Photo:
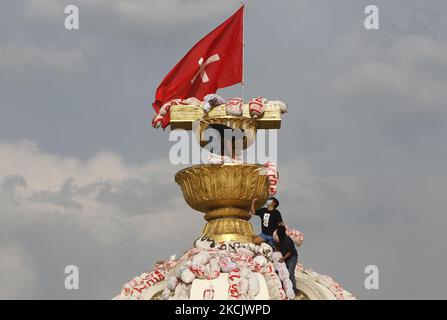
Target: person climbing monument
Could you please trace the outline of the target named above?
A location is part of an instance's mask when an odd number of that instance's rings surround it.
[[[266,202],[266,206],[256,210],[255,207],[255,202],[258,200],[255,197],[252,201],[250,213],[253,215],[259,216],[261,219],[261,233],[254,239],[254,243],[258,245],[263,242],[267,243],[274,248],[273,233],[280,225],[284,225],[282,217],[280,211],[276,209],[279,205],[279,201],[274,197],[270,197]]]
[[[287,268],[289,272],[289,276],[292,283],[295,294],[299,293],[296,286],[295,273],[295,268],[298,261],[298,256],[297,251],[295,245],[293,241],[286,233],[286,227],[283,225],[279,225],[277,229],[277,233],[279,242],[275,242],[275,249],[281,253],[282,257],[278,262],[285,262]]]

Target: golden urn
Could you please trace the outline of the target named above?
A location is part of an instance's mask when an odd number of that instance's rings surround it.
[[[252,242],[255,235],[252,224],[248,221],[251,217],[250,210],[252,199],[257,198],[256,207],[263,205],[269,196],[269,185],[267,176],[260,174],[261,165],[253,164],[244,164],[226,163],[224,164],[209,164],[193,166],[180,171],[175,175],[175,180],[180,186],[184,197],[189,206],[197,211],[204,212],[207,223],[203,228],[202,236],[212,238],[215,242],[234,240],[242,242]]]

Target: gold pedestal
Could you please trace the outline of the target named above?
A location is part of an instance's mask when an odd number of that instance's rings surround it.
[[[189,206],[198,211],[206,213],[205,218],[208,222],[204,227],[202,235],[211,238],[217,242],[233,240],[243,242],[251,242],[255,235],[252,226],[248,221],[251,217],[249,212],[252,199],[257,198],[256,207],[261,206],[269,196],[268,187],[268,178],[264,175],[258,175],[261,165],[245,164],[224,164],[220,165],[200,165],[187,168],[178,172],[175,177],[175,181],[180,185],[185,199]]]

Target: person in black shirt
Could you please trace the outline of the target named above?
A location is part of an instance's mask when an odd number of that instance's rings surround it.
[[[276,245],[276,249],[281,253],[283,257],[278,262],[285,262],[286,265],[289,272],[289,276],[292,283],[294,292],[297,293],[296,281],[295,278],[295,269],[298,259],[298,255],[293,240],[286,234],[286,230],[285,226],[281,225],[277,228],[277,233],[279,242]]]
[[[262,229],[260,234],[254,239],[254,243],[258,245],[262,242],[267,242],[270,246],[274,247],[273,232],[277,229],[279,225],[284,225],[282,217],[280,212],[276,209],[279,205],[279,201],[274,197],[270,197],[266,203],[267,207],[265,207],[255,210],[255,203],[257,200],[257,198],[253,199],[250,212],[252,215],[256,215],[260,217],[262,221],[261,222]]]

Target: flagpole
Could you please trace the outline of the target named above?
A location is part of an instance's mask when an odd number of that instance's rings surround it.
[[[242,76],[241,89],[242,103],[244,103],[244,96],[245,78],[245,36],[244,34],[245,24],[243,20],[243,27],[244,25],[242,32]],[[244,21],[245,9],[245,5],[243,1],[241,1],[241,3],[244,7],[244,12],[243,19]]]

